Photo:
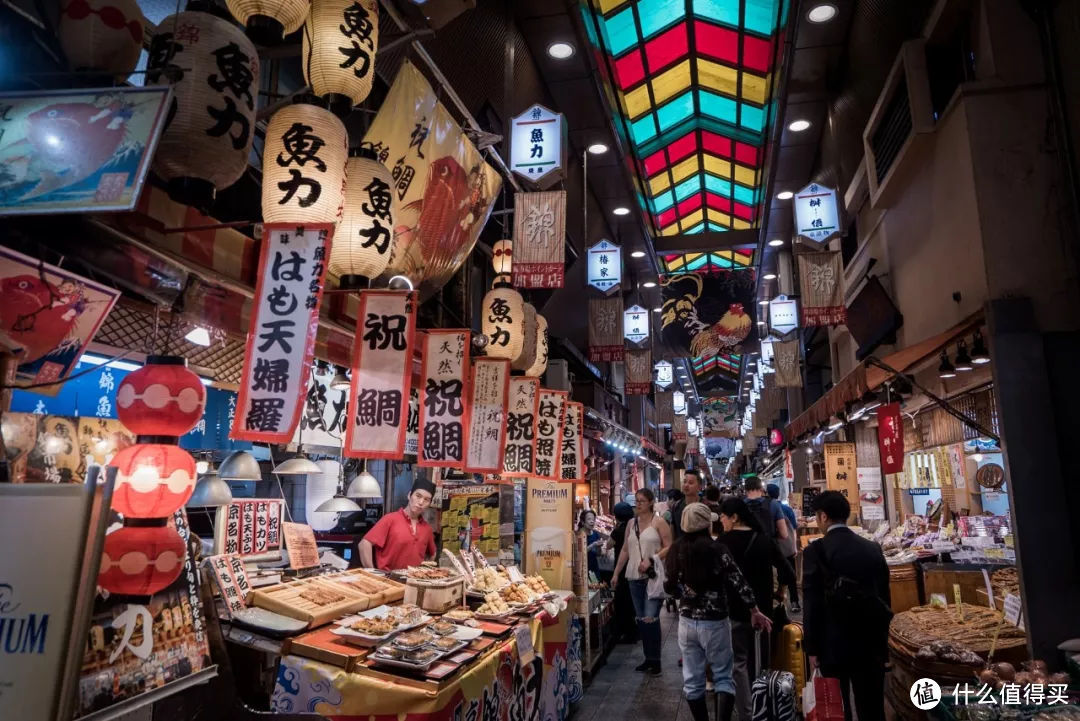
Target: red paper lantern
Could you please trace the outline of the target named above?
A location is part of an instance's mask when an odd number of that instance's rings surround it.
[[[125,526],[105,536],[100,569],[97,581],[98,585],[114,594],[129,596],[150,596],[168,587],[179,577],[184,565],[186,547],[183,540],[176,530],[168,526],[142,527]]]
[[[176,445],[140,443],[121,450],[113,458],[109,465],[117,468],[112,503],[112,507],[126,518],[161,518],[169,516],[186,503],[194,489],[197,475],[194,457]]]
[[[206,391],[199,377],[186,367],[186,359],[172,356],[149,356],[144,367],[127,375],[119,386],[116,397],[117,415],[122,424],[135,435],[166,436],[181,436],[192,430],[203,416],[206,402]]]

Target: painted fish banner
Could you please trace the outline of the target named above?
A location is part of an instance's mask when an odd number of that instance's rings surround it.
[[[757,333],[756,329],[757,307],[755,300],[756,281],[754,272],[749,269],[711,274],[688,273],[660,276],[662,291],[661,333],[665,342],[676,354],[697,357],[740,350],[745,347],[756,351]]]

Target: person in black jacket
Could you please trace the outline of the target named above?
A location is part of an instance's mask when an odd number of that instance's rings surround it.
[[[839,679],[843,694],[847,721],[852,719],[852,704],[850,696],[854,695],[854,709],[860,721],[884,721],[884,678],[889,626],[892,615],[890,608],[889,572],[880,545],[857,536],[846,524],[851,509],[847,499],[838,491],[825,491],[813,501],[818,527],[825,532],[822,538],[811,543],[804,552],[803,570],[804,618],[804,647],[812,668],[818,668],[823,676]]]
[[[614,598],[615,636],[617,642],[634,644],[638,642],[637,628],[633,605],[627,580],[623,576],[612,590]],[[613,511],[617,524],[605,546],[605,551],[613,546],[615,559],[619,557],[624,543],[628,524],[634,517],[633,506],[624,502],[615,504]]]

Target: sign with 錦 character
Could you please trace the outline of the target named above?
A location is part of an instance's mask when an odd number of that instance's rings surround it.
[[[469,431],[465,468],[466,472],[494,474],[502,472],[507,420],[507,403],[510,375],[510,363],[507,359],[479,358],[473,364],[472,372],[470,413],[468,425]]]
[[[470,330],[427,330],[423,341],[421,401],[419,423],[420,432],[418,466],[463,467],[465,460],[468,415],[466,385],[468,379]]]
[[[649,339],[649,312],[644,308],[638,305],[633,305],[626,309],[623,314],[623,334],[625,339],[634,345],[640,344]]]
[[[627,395],[647,395],[651,392],[652,380],[652,358],[650,348],[640,350],[627,350],[625,356],[625,391]]]
[[[621,248],[605,239],[587,249],[587,284],[608,295],[618,288],[621,282]]]
[[[811,183],[794,195],[793,206],[796,234],[821,244],[839,231],[839,217],[837,197],[837,191],[816,183]]]
[[[675,415],[672,425],[672,439],[677,442],[686,442],[688,435],[688,424],[686,415]]]
[[[404,449],[415,337],[416,298],[413,291],[379,290],[361,291],[354,341],[350,401],[344,452],[347,457],[366,458],[401,459]]]
[[[567,402],[562,433],[560,467],[561,465],[561,481],[584,481],[583,437],[584,405],[579,402]]]
[[[622,299],[617,296],[601,299],[591,298],[588,303],[588,339],[589,361],[594,362],[615,362],[623,360],[625,344],[622,334],[622,316],[623,312]]]
[[[854,443],[824,443],[824,450],[826,477],[826,485],[828,489],[841,492],[848,500],[853,513],[857,513],[859,504],[857,480],[856,451]]]
[[[657,391],[655,394],[655,399],[657,418],[658,424],[671,424],[674,418],[673,401],[673,392],[667,391]]]
[[[551,191],[549,192],[515,193],[513,248],[514,246],[514,259],[512,267],[513,285],[519,288],[562,288],[564,283],[566,210],[566,191]]]
[[[847,319],[844,301],[843,269],[840,251],[801,253],[797,255],[800,277],[803,326],[826,326],[845,324]]]
[[[775,375],[775,385],[779,388],[802,388],[802,375],[800,363],[800,341],[797,339],[789,341],[775,341],[771,345]]]
[[[536,424],[538,412],[540,388],[539,379],[527,377],[515,377],[510,380],[507,414],[506,445],[502,475],[508,477],[527,477],[533,473],[536,436]]]
[[[298,227],[294,224],[266,224],[263,228],[263,246],[236,414],[230,438],[283,444],[291,439],[299,419],[312,361],[327,259],[334,226],[327,224]]]
[[[536,432],[536,443],[533,477],[551,480],[558,480],[561,468],[560,463],[561,438],[565,408],[569,393],[540,388]]]
[[[512,119],[510,169],[521,177],[542,188],[549,187],[563,178],[566,164],[567,134],[567,124],[564,116],[537,103]]]

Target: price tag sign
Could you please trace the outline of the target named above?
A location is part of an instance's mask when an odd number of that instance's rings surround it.
[[[961,588],[959,584],[953,584],[954,600],[958,610],[958,619],[962,624],[963,620],[963,610]]]
[[[517,566],[509,566],[507,569],[507,574],[512,583],[521,583],[525,582],[525,578]]]
[[[519,655],[520,663],[524,665],[532,662],[535,657],[535,651],[533,646],[530,626],[527,624],[518,624],[514,630],[514,635]]]
[[[320,564],[317,546],[312,527],[304,524],[286,522],[282,524],[283,533],[287,549],[291,568],[296,569],[314,568]]]
[[[1020,596],[1013,594],[1007,594],[1004,599],[1003,603],[1004,609],[1004,617],[1007,622],[1023,630],[1023,619],[1022,602]]]
[[[226,614],[230,619],[238,612],[246,608],[246,596],[250,588],[243,562],[238,556],[226,555],[216,555],[207,557],[204,562],[210,567],[224,603]]]

